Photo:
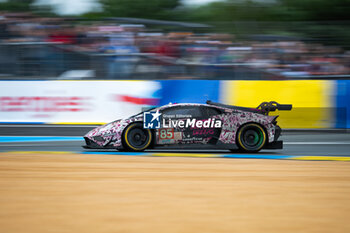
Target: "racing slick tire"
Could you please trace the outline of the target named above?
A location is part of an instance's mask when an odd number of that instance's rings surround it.
[[[265,131],[263,127],[261,125],[254,123],[249,123],[244,125],[238,130],[237,135],[237,147],[238,145],[240,151],[245,152],[255,153],[261,150],[264,146],[267,140],[267,136]]]
[[[127,127],[124,131],[122,136],[122,140],[123,146],[126,151],[142,151],[148,148],[151,144],[153,137],[153,135],[150,129],[144,129],[142,123],[134,123],[127,126]]]

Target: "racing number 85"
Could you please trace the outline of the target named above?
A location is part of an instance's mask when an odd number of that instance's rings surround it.
[[[165,129],[160,129],[159,132],[159,138],[162,139],[174,139],[174,129],[172,128],[169,128]]]

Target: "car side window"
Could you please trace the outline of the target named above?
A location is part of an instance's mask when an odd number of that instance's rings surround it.
[[[185,107],[178,106],[180,107],[171,107],[163,110],[163,115],[174,115],[176,118],[176,115],[189,115],[193,117],[191,118],[198,118],[202,116],[201,112],[199,107],[187,106],[183,106]]]
[[[221,114],[222,112],[218,109],[211,107],[203,107],[203,110],[206,117],[210,117],[212,116]]]

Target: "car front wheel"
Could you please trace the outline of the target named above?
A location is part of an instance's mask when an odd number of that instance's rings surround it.
[[[144,129],[142,123],[133,123],[126,128],[123,134],[122,140],[124,148],[128,151],[142,151],[149,147],[152,141],[152,133],[150,129]]]

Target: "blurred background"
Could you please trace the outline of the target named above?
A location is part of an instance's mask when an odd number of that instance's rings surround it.
[[[294,104],[295,109],[303,108],[288,118],[300,121],[312,119],[310,123],[286,124],[292,128],[346,128],[350,93],[350,14],[350,2],[345,0],[218,0],[80,0],[0,0],[0,77],[1,81],[0,122],[21,121],[38,122],[69,122],[69,119],[57,117],[68,109],[46,108],[42,106],[75,106],[74,98],[94,99],[96,104],[83,109],[90,112],[109,101],[128,104],[122,107],[111,105],[110,109],[118,112],[120,108],[129,114],[146,106],[164,104],[170,102],[201,102],[210,99],[226,103],[256,107],[260,102],[274,100]],[[56,81],[46,85],[40,82],[23,83],[19,80],[91,80],[83,88],[81,84],[58,85]],[[99,80],[145,80],[141,82],[122,85],[116,81],[103,85],[95,82]],[[84,122],[97,121],[99,113],[92,119],[85,118]],[[246,84],[244,80],[256,80]],[[141,89],[135,91],[137,84]],[[77,95],[77,89],[83,94]],[[69,99],[62,102],[62,97]]]
[[[65,0],[1,0],[0,5],[0,77],[7,79],[11,78],[20,79],[31,78],[50,79],[54,78],[97,79],[277,79],[346,79],[350,73],[349,67],[350,57],[350,17],[348,13],[350,9],[350,2],[343,0],[225,0],[221,1],[199,0],[194,1],[186,0]]]

